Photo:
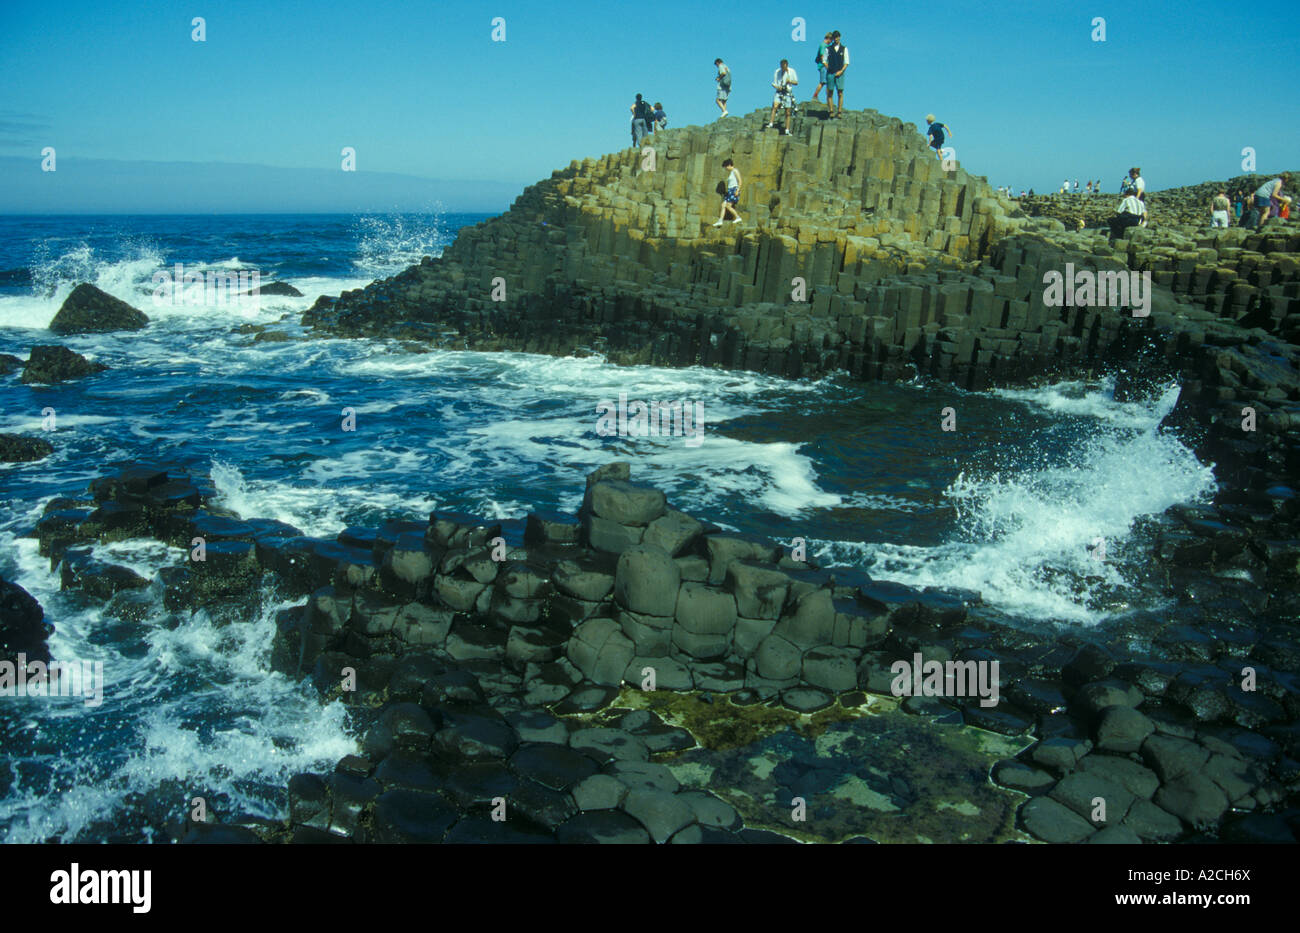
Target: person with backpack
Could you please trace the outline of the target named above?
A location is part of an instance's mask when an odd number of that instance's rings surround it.
[[[927,124],[927,135],[930,141],[930,146],[936,153],[936,158],[942,159],[942,150],[945,139],[945,133],[952,136],[950,128],[943,123],[937,122],[934,114],[928,114],[926,118]]]
[[[830,114],[831,118],[839,118],[842,114],[844,78],[844,73],[850,63],[849,53],[847,48],[841,43],[841,34],[837,31],[832,31],[832,43],[827,49],[825,60],[827,73],[826,82],[828,110],[832,108],[832,93],[838,91],[838,104],[834,112]]]
[[[1138,167],[1133,167],[1121,183],[1120,193],[1126,196],[1130,194],[1139,195],[1145,192],[1145,183],[1141,176],[1141,169]]]
[[[667,118],[662,103],[656,102],[654,106],[653,121],[654,130],[663,130],[667,128]]]
[[[819,46],[814,61],[818,68],[819,79],[819,83],[812,97],[812,102],[817,102],[822,88],[826,85],[827,72],[825,60],[826,53],[833,40],[832,34],[828,32]]]
[[[650,132],[649,125],[653,118],[653,110],[643,99],[641,94],[637,92],[634,104],[629,108],[632,112],[632,131],[634,148],[640,148],[642,140]]]
[[[721,112],[720,117],[729,116],[726,104],[731,87],[731,72],[721,58],[717,58],[714,63],[717,69],[715,80],[717,85],[716,104]]]

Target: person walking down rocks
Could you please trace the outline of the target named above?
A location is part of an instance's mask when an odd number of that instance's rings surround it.
[[[727,102],[731,88],[732,79],[730,70],[720,57],[714,63],[717,70],[715,81],[717,85],[716,98],[716,104],[721,112],[720,117],[728,117]]]
[[[650,131],[650,124],[653,118],[653,110],[639,92],[636,96],[634,104],[629,108],[632,113],[632,131],[634,148],[640,148],[642,140]]]
[[[1288,173],[1284,173],[1278,177],[1266,182],[1257,189],[1254,196],[1260,214],[1258,228],[1261,230],[1269,216],[1282,216],[1282,207],[1289,207],[1292,199],[1283,193],[1284,185],[1290,181]]]
[[[826,60],[826,53],[833,40],[832,34],[828,32],[819,46],[815,59],[818,70],[819,82],[810,101],[816,102],[822,89],[826,84],[827,75]]]
[[[946,124],[937,121],[934,114],[926,115],[927,128],[926,132],[929,139],[929,146],[935,151],[937,159],[942,159],[942,150],[945,140],[945,134],[952,135],[952,131]]]
[[[741,175],[735,167],[732,159],[728,158],[722,164],[724,169],[728,169],[728,177],[725,184],[725,192],[722,203],[719,218],[712,226],[721,227],[728,212],[733,215],[732,223],[740,223],[742,219],[735,207],[738,203],[740,188],[742,184]]]
[[[1229,224],[1229,212],[1231,204],[1225,191],[1221,191],[1212,199],[1211,210],[1211,227],[1216,228],[1227,228]]]
[[[1146,210],[1143,200],[1135,193],[1128,193],[1122,200],[1115,215],[1108,220],[1111,241],[1120,238],[1129,227],[1137,226],[1143,222]]]
[[[832,118],[838,118],[842,115],[844,80],[844,73],[850,63],[849,50],[842,44],[840,31],[832,31],[832,43],[828,48],[825,56],[827,75],[826,82],[828,111],[832,108],[832,100],[833,92],[838,92],[838,104],[831,115]]]
[[[798,84],[797,74],[789,65],[788,60],[782,59],[774,74],[772,85],[774,92],[774,97],[770,116],[765,128],[773,128],[778,108],[785,108],[785,126],[782,131],[782,135],[790,135],[791,120],[796,104],[793,88]]]

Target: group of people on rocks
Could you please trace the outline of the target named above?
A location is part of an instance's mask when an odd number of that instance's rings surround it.
[[[636,93],[634,102],[629,109],[632,114],[631,130],[633,146],[639,149],[645,136],[658,130],[667,129],[667,119],[662,103],[657,102],[652,105],[647,101],[643,99],[642,94]]]
[[[850,55],[839,31],[829,31],[818,47],[814,61],[818,70],[819,82],[812,96],[812,101],[818,101],[822,88],[826,87],[826,101],[830,119],[842,117],[845,72],[850,64]],[[771,111],[765,128],[775,128],[778,110],[785,110],[785,124],[781,134],[789,136],[792,117],[797,107],[795,87],[799,84],[797,73],[787,59],[782,59],[774,73],[771,85],[774,93]],[[727,105],[732,85],[731,70],[720,57],[715,62],[715,102],[722,118],[729,116]]]
[[[1270,217],[1289,218],[1292,198],[1283,191],[1291,180],[1288,173],[1283,173],[1252,191],[1244,187],[1235,188],[1231,195],[1225,190],[1220,192],[1211,200],[1211,228],[1225,228],[1231,226],[1234,220],[1238,226],[1260,230]]]

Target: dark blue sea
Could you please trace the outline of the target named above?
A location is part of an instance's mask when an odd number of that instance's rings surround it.
[[[51,497],[83,494],[89,481],[117,464],[166,458],[210,475],[224,505],[247,517],[280,519],[314,535],[447,509],[495,519],[521,518],[534,509],[577,510],[586,472],[615,458],[633,462],[633,479],[666,489],[672,505],[739,532],[787,543],[803,537],[812,558],[916,585],[978,589],[992,615],[1049,633],[1157,607],[1159,596],[1142,581],[1142,517],[1211,492],[1210,469],[1157,426],[1176,398],[1176,386],[1152,402],[1116,402],[1106,381],[974,394],[925,383],[868,386],[839,378],[793,383],[745,372],[612,366],[603,360],[432,350],[390,340],[305,340],[298,316],[320,296],[360,287],[441,251],[460,227],[486,218],[468,215],[0,217],[0,352],[25,357],[33,344],[61,343],[111,368],[100,375],[57,386],[23,386],[16,373],[0,378],[0,431],[46,436],[56,453],[38,464],[0,464],[0,573],[37,596],[54,627],[53,656],[105,662],[105,702],[92,709],[80,697],[0,699],[0,836],[10,841],[150,839],[157,800],[171,801],[178,813],[197,795],[212,808],[281,818],[290,775],[329,768],[357,744],[344,706],[322,703],[310,687],[268,669],[274,614],[290,603],[268,588],[259,612],[238,625],[163,609],[140,623],[109,617],[101,604],[60,588],[59,577],[27,535]],[[632,400],[700,403],[706,418],[702,444],[669,437],[600,437],[597,406],[624,393]],[[156,277],[179,264],[191,272],[247,273],[293,284],[304,295],[235,303],[159,301]],[[140,332],[58,338],[46,328],[66,296],[79,282],[89,282],[145,311],[152,323]],[[100,544],[97,554],[149,577],[185,555],[156,542]],[[953,407],[958,430],[941,431],[941,409]],[[356,431],[340,429],[345,407],[355,414]],[[1107,561],[1092,559],[1096,539],[1105,540]]]

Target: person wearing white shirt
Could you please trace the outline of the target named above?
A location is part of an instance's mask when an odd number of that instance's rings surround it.
[[[1127,228],[1144,224],[1146,217],[1146,210],[1143,198],[1135,193],[1130,193],[1123,198],[1115,215],[1109,219],[1110,237],[1112,241],[1122,236]]]
[[[789,67],[788,60],[782,59],[775,73],[772,84],[775,93],[770,117],[766,129],[774,126],[778,107],[785,108],[785,127],[782,135],[790,135],[790,128],[795,102],[793,87],[798,84],[797,73]]]

